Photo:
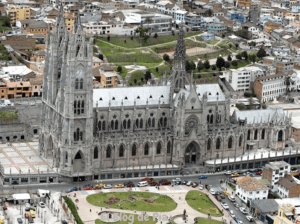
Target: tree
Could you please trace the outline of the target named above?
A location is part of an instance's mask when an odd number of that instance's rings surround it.
[[[122,66],[119,65],[117,68],[117,70],[119,73],[122,72]]]
[[[261,47],[259,51],[258,51],[256,56],[259,58],[262,58],[266,56],[266,51],[262,48]]]
[[[158,72],[158,67],[156,67],[156,72]]]
[[[230,67],[230,63],[229,62],[225,62],[225,68],[229,68]]]
[[[147,41],[150,37],[151,36],[147,35],[148,29],[141,27],[140,26],[137,30],[137,33],[140,33],[140,38],[142,38],[143,42],[146,43],[147,43]]]
[[[190,65],[191,70],[195,70],[196,68],[196,66],[193,60],[192,62],[191,60]]]
[[[170,59],[168,54],[165,54],[164,53],[163,58],[165,61],[169,61]]]
[[[242,54],[242,58],[243,56],[244,60],[247,60],[248,59],[248,55],[247,51],[243,51]]]
[[[99,59],[103,60],[103,55],[101,54],[99,54]]]
[[[236,59],[241,60],[242,58],[242,54],[240,53],[236,55]]]
[[[151,75],[150,71],[146,71],[145,75],[145,79],[147,82],[150,78],[151,80]]]
[[[204,66],[207,70],[208,69],[210,68],[210,64],[208,60],[206,60],[204,64]]]
[[[213,14],[211,9],[210,9],[205,12],[205,16],[211,17],[212,15]]]
[[[232,61],[232,59],[231,55],[228,55],[227,60],[228,61]]]
[[[223,66],[224,68],[225,64],[225,59],[224,61],[223,57],[218,57],[216,63],[216,65],[219,69],[220,72],[222,69]]]
[[[255,47],[256,46],[256,42],[252,41],[250,44],[250,46],[254,46]]]
[[[235,47],[238,48],[239,46],[238,42],[237,44],[236,42]]]
[[[108,36],[107,39],[107,41],[110,41],[110,36]]]
[[[157,33],[155,33],[154,36],[155,40],[158,36]]]
[[[256,55],[254,54],[253,54],[249,55],[250,62],[251,60],[254,64],[256,60]]]
[[[186,60],[186,71],[187,71],[191,70],[191,66],[189,61]]]
[[[216,68],[216,65],[212,65],[211,68],[212,70],[216,70],[217,66]]]
[[[203,69],[203,65],[201,61],[199,61],[197,65],[198,72],[199,71]]]
[[[236,67],[238,66],[238,62],[235,60],[231,62],[232,65]]]

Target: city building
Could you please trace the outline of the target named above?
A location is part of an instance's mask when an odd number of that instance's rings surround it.
[[[267,199],[268,197],[269,188],[266,186],[260,183],[256,178],[248,176],[245,176],[237,181],[236,186],[235,194],[245,203],[250,204],[250,201],[255,200],[260,200]]]
[[[6,14],[10,17],[12,25],[13,23],[14,25],[17,21],[22,20],[30,19],[30,8],[29,6],[21,5],[8,5],[6,8]]]
[[[295,224],[300,223],[300,216],[297,216],[300,214],[297,214],[298,210],[295,206],[289,203],[287,204],[281,204],[277,207],[279,207],[277,216],[274,217],[274,224]]]
[[[271,162],[265,165],[265,167],[263,167],[263,171],[262,178],[264,179],[268,179],[271,183],[271,189],[273,192],[277,192],[278,187],[278,183],[280,179],[284,177],[286,174],[290,174],[291,168],[290,164],[289,164],[284,161],[277,161],[275,162]]]
[[[12,82],[0,83],[0,98],[11,99],[16,98],[27,97],[31,97],[32,95],[32,88],[30,82],[25,82],[22,81],[18,82]]]
[[[117,85],[117,74],[114,72],[105,72],[101,74],[101,84],[103,88],[109,88],[116,87]]]
[[[282,198],[286,198],[299,197],[300,195],[300,180],[293,176],[289,175],[285,175],[284,177],[279,180],[278,185],[278,195]]]
[[[252,0],[239,0],[237,1],[238,3],[237,2],[238,6],[242,7],[246,7],[250,9],[252,2]]]
[[[207,31],[211,33],[219,34],[226,33],[227,31],[227,25],[223,23],[208,23],[206,27],[207,27]]]

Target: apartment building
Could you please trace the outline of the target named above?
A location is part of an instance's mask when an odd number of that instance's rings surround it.
[[[103,88],[112,88],[117,86],[117,74],[114,72],[105,72],[101,73],[101,84]]]
[[[263,63],[268,65],[272,65],[272,66],[276,67],[276,72],[277,74],[281,74],[291,72],[294,68],[294,58],[290,56],[280,56],[274,57],[268,56],[263,58]]]
[[[272,191],[277,192],[278,188],[278,184],[279,180],[285,176],[286,174],[290,174],[291,168],[290,164],[289,164],[284,161],[278,161],[274,162],[271,162],[267,164],[263,167],[263,170],[262,179],[268,179],[270,182]]]
[[[11,19],[11,23],[14,24],[17,22],[15,21],[30,19],[30,8],[28,6],[20,5],[8,5],[6,9],[6,12],[7,14],[10,18]]]
[[[278,195],[282,198],[286,198],[299,197],[300,195],[300,180],[295,177],[291,175],[286,175],[278,181]]]
[[[219,34],[226,33],[227,31],[227,25],[223,23],[210,23],[208,24],[207,25],[207,31],[211,33]]]
[[[262,102],[267,102],[271,100],[277,99],[281,96],[285,94],[286,94],[286,76],[282,75],[276,75],[261,77],[257,78],[255,82],[254,83],[254,91],[256,95],[261,101]]]
[[[245,7],[250,8],[251,6],[252,0],[238,0],[238,4],[237,2],[238,6],[243,7]]]
[[[11,82],[3,83],[5,82],[0,82],[0,98],[10,99],[24,97],[31,97],[32,95],[32,90],[30,82],[26,82],[20,81],[22,82]]]

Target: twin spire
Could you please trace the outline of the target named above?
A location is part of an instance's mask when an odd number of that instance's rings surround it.
[[[184,36],[183,23],[181,23],[180,26],[177,43],[174,55],[174,67],[177,68],[181,68],[185,70],[185,68],[186,52]]]

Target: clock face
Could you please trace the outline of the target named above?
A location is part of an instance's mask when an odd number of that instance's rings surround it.
[[[84,75],[84,69],[83,68],[79,68],[75,71],[77,72],[75,73],[77,77],[83,77]]]

